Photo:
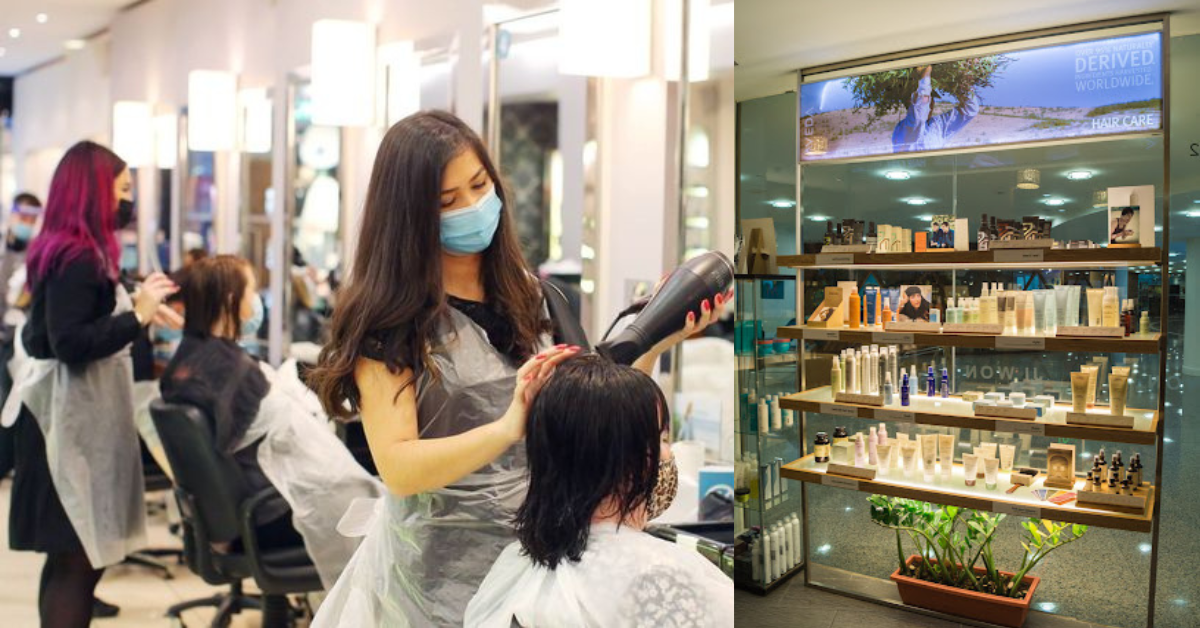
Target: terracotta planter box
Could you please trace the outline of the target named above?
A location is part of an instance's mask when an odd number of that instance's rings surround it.
[[[1026,620],[1031,602],[1041,578],[1026,575],[1022,581],[1029,586],[1025,596],[1021,599],[1002,597],[930,582],[901,574],[899,568],[890,577],[896,583],[902,600],[905,604],[937,611],[961,617],[983,621],[1012,628],[1020,628]],[[921,560],[920,556],[912,555],[905,563],[910,567]],[[985,574],[987,569],[976,567],[974,572]],[[1001,571],[1001,573],[1012,577],[1013,573]]]

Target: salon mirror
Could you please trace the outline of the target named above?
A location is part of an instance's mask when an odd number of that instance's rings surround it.
[[[249,261],[265,306],[270,307],[269,289],[272,271],[279,268],[270,254],[271,215],[276,208],[275,195],[272,186],[273,172],[272,141],[274,93],[268,88],[247,88],[239,92],[239,114],[241,118],[240,193],[238,217],[240,238],[240,255]],[[243,342],[253,352],[264,358],[269,336],[269,326],[263,324],[255,338],[243,338]]]

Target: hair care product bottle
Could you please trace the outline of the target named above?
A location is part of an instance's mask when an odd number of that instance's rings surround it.
[[[767,429],[769,424],[769,413],[767,404],[765,399],[759,399],[757,410],[758,431],[763,434],[767,433]]]
[[[927,370],[926,387],[928,397],[932,397],[936,396],[936,379],[934,366],[930,365]]]
[[[883,389],[884,405],[893,405],[893,385],[890,371],[885,373],[885,376]]]
[[[818,432],[815,438],[814,447],[814,461],[818,463],[828,463],[830,454],[830,439],[826,432]]]
[[[842,386],[842,374],[840,366],[840,358],[835,357],[831,361],[831,394],[836,395],[836,393],[843,391]]]
[[[948,372],[948,368],[943,368],[941,376],[941,398],[948,398],[950,390]]]
[[[834,234],[833,229],[833,225],[832,221],[826,220],[826,232],[824,238],[824,245],[829,245],[833,244]]]
[[[846,393],[854,394],[859,392],[857,358],[853,352],[847,355],[847,368],[845,374],[846,379],[845,386]]]
[[[981,223],[978,231],[977,242],[977,247],[979,251],[987,251],[989,247],[988,220],[986,212],[982,217]]]
[[[906,371],[903,375],[900,390],[900,400],[902,406],[910,406],[910,382],[909,375]]]
[[[1125,329],[1125,337],[1131,336],[1134,332],[1133,305],[1133,299],[1123,299],[1122,316],[1122,322]]]
[[[871,465],[878,465],[877,444],[877,430],[874,426],[870,427],[867,446],[868,452],[868,463]]]
[[[877,249],[878,239],[878,235],[876,230],[876,226],[874,222],[869,222],[869,225],[866,238],[867,238],[868,250],[869,253],[875,253]]]
[[[1114,286],[1104,287],[1104,294],[1102,300],[1102,325],[1106,327],[1120,327],[1118,288]]]
[[[848,306],[850,310],[850,321],[849,323],[850,329],[857,329],[860,327],[861,315],[861,299],[856,290],[850,293]]]
[[[1150,326],[1149,315],[1148,311],[1143,311],[1140,316],[1139,325],[1139,334],[1144,335],[1150,335]]]
[[[833,434],[833,444],[837,444],[841,442],[847,442],[848,440],[846,427],[842,426],[835,426]]]

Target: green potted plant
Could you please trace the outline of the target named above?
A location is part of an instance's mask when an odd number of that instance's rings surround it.
[[[1027,574],[1051,552],[1078,539],[1087,532],[1087,526],[1032,519],[1022,523],[1025,554],[1016,572],[1001,571],[996,564],[992,547],[999,525],[1006,515],[974,511],[902,498],[873,495],[869,497],[872,522],[895,532],[898,569],[891,575],[905,604],[1016,628],[1023,625],[1040,579]],[[906,555],[904,537],[917,552]]]

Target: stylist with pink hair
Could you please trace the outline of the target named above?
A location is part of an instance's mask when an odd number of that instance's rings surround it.
[[[143,477],[137,431],[133,422],[131,343],[148,323],[178,324],[178,316],[160,304],[178,288],[162,274],[151,274],[132,298],[117,280],[120,250],[114,232],[130,224],[133,214],[131,173],[124,162],[109,149],[87,140],[69,148],[57,167],[50,185],[42,230],[30,245],[28,259],[29,286],[32,296],[30,314],[20,339],[31,359],[22,365],[3,411],[4,425],[15,425],[16,471],[12,493],[9,542],[13,550],[36,551],[47,555],[40,582],[39,611],[42,628],[85,628],[91,621],[95,587],[106,566],[122,561],[127,554],[146,545]]]

